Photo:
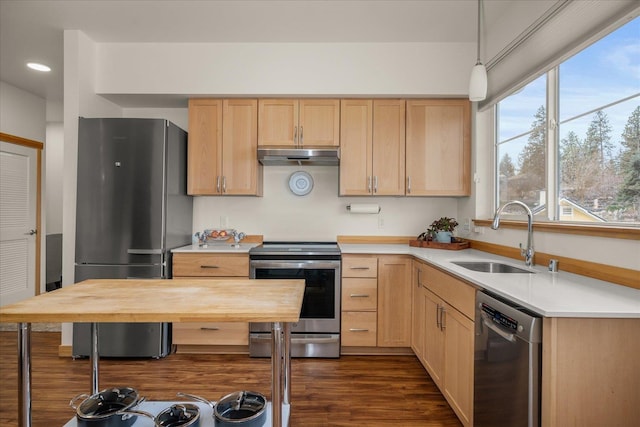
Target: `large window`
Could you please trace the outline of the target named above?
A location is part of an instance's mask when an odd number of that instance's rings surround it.
[[[498,206],[510,200],[520,200],[527,204],[540,219],[581,222],[640,224],[640,37],[640,17],[632,21],[564,62],[497,105],[496,178],[496,200]]]

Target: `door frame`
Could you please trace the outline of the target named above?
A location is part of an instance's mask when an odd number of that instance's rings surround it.
[[[34,274],[35,286],[35,295],[41,294],[41,265],[42,229],[41,222],[42,212],[41,203],[42,181],[42,152],[44,143],[0,132],[0,141],[9,143],[25,147],[36,149],[36,175],[36,228],[37,232],[35,242],[35,270]]]

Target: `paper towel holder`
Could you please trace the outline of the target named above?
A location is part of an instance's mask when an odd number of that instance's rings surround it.
[[[381,209],[379,205],[369,204],[348,204],[345,209],[351,213],[377,214],[380,213]]]

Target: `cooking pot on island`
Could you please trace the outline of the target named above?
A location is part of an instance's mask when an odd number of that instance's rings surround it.
[[[213,409],[213,415],[216,421],[216,426],[223,427],[258,427],[263,425],[266,417],[266,406],[267,401],[265,396],[257,392],[249,391],[238,391],[222,397],[216,404],[201,397],[184,393],[178,393],[178,396],[188,397],[209,404]]]
[[[129,409],[121,411],[122,414],[132,414],[144,416],[152,419],[154,423],[155,427],[196,427],[200,425],[200,412],[197,405],[186,403],[178,403],[172,405],[162,411],[156,416],[144,411],[133,409]]]
[[[130,409],[143,401],[136,389],[129,387],[113,387],[101,391],[93,395],[83,394],[78,395],[71,399],[69,405],[76,410],[77,425],[80,427],[129,427],[135,422],[137,417],[132,414],[124,414],[119,412]],[[79,405],[78,402],[82,399],[84,399]]]

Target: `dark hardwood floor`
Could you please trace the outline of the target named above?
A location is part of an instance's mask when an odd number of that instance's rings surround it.
[[[459,421],[417,359],[412,356],[344,356],[339,359],[294,359],[292,363],[292,426],[460,426]],[[230,356],[173,354],[166,358],[158,360],[101,360],[100,388],[125,385],[134,387],[149,400],[174,400],[176,392],[183,391],[215,400],[228,393],[239,390],[254,390],[270,396],[270,361],[266,359],[252,359],[247,356]],[[90,390],[90,361],[58,357],[59,332],[32,332],[33,426],[38,427],[62,426],[76,414],[68,405],[70,398]],[[0,427],[17,426],[17,357],[16,332],[0,332]]]

